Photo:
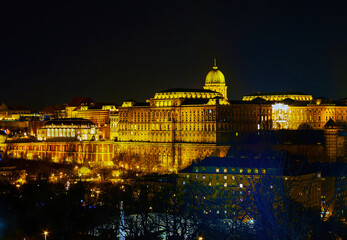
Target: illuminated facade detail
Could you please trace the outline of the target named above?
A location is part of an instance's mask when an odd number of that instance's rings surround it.
[[[340,101],[331,101],[319,99],[314,99],[309,102],[300,102],[294,101],[288,104],[282,103],[276,103],[272,105],[274,129],[290,129],[294,130],[311,128],[312,129],[324,129],[324,125],[331,119],[342,125],[347,123],[347,105]]]
[[[38,160],[43,159],[48,159],[54,162],[61,163],[72,163],[72,162],[80,164],[88,163],[92,166],[99,166],[112,165],[112,161],[114,158],[114,143],[111,141],[58,141],[56,142],[44,141],[39,142],[23,143],[18,142],[16,143],[8,143],[6,151],[8,156],[15,158],[21,158]]]
[[[98,126],[100,127],[106,125],[104,124],[109,124],[110,119],[110,112],[109,110],[97,109],[93,109],[87,106],[82,106],[79,110],[75,111],[76,113],[77,118],[81,118],[90,120]]]
[[[272,116],[273,122],[273,129],[287,129],[288,127],[288,112],[289,106],[282,103],[277,103],[273,105],[272,104],[273,118]]]
[[[222,94],[223,98],[228,99],[227,92],[227,87],[225,82],[225,78],[223,74],[218,68],[216,64],[216,59],[214,59],[214,64],[211,71],[207,74],[205,82],[205,86],[202,88],[218,92]]]
[[[286,99],[291,99],[297,101],[310,101],[313,99],[312,95],[303,93],[296,92],[290,93],[292,92],[283,92],[279,93],[257,93],[243,96],[242,100],[245,101],[251,101],[257,98],[261,98],[267,101],[282,101]]]
[[[119,136],[119,117],[118,108],[117,110],[110,113],[110,125],[109,123],[110,131],[110,140],[114,140],[117,141]]]
[[[79,118],[66,118],[62,119],[56,119],[48,121],[45,125],[40,128],[37,133],[37,140],[46,140],[54,138],[68,138],[80,140],[98,140],[98,127],[92,122],[88,120]]]

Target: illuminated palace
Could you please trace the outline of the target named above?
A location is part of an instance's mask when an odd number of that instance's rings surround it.
[[[275,130],[280,129],[322,129],[331,118],[339,126],[347,123],[347,98],[337,101],[321,98],[314,99],[311,95],[297,92],[285,93],[258,93],[244,96],[242,100],[228,100],[225,77],[214,62],[212,69],[208,72],[203,89],[189,89],[175,88],[156,93],[153,97],[143,103],[132,101],[126,101],[119,107],[113,104],[96,104],[89,98],[75,98],[62,110],[58,112],[60,117],[73,119],[84,118],[93,122],[95,126],[89,124],[85,130],[81,129],[80,141],[98,140],[92,143],[101,147],[92,147],[91,154],[97,154],[88,159],[102,161],[113,158],[122,160],[125,166],[131,168],[131,158],[143,158],[150,159],[158,166],[170,171],[176,171],[189,165],[193,161],[209,156],[224,157],[230,145],[230,140],[243,131]],[[65,138],[70,138],[66,144],[70,144],[76,136],[76,126],[64,121],[59,122],[56,127],[53,122],[44,125],[38,132],[38,139],[48,143],[60,141],[64,145]],[[9,144],[8,152],[14,156],[23,155],[23,151],[18,149],[37,149],[23,145],[34,145],[40,143],[34,143]],[[64,161],[67,153],[58,155],[57,161]],[[62,147],[62,149],[70,149],[75,154],[76,148]]]
[[[139,103],[132,101],[125,101],[119,109],[118,140],[115,144],[117,145],[116,150],[120,154],[125,152],[142,155],[147,154],[158,161],[163,166],[174,169],[189,165],[193,160],[210,155],[225,156],[228,147],[218,145],[219,142],[226,141],[231,128],[228,116],[228,107],[230,104],[227,100],[227,89],[224,76],[215,64],[213,68],[207,75],[204,89],[170,89],[157,93],[145,103]]]

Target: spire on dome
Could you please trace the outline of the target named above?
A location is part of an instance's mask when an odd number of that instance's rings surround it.
[[[216,58],[214,58],[213,70],[214,69],[218,69],[218,68],[216,64]]]

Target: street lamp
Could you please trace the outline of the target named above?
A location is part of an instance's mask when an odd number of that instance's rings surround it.
[[[47,240],[48,231],[47,233],[47,231],[43,231],[45,232],[43,233],[45,237],[45,240]]]

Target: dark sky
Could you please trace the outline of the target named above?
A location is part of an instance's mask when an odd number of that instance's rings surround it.
[[[30,108],[39,109],[47,105],[66,103],[74,96],[91,96],[95,101],[120,103],[130,98],[142,101],[153,96],[155,92],[174,87],[195,88],[202,88],[207,72],[211,69],[213,58],[217,57],[217,64],[226,77],[230,99],[240,99],[243,95],[260,91],[300,91],[336,99],[347,97],[347,25],[346,6],[340,1],[251,1],[244,0],[210,1],[113,1],[109,4],[102,1],[75,1],[69,4],[62,1],[25,1],[21,2],[12,0],[0,5],[1,32],[0,37],[0,75],[2,91],[0,102],[4,102],[8,105],[23,105]]]

